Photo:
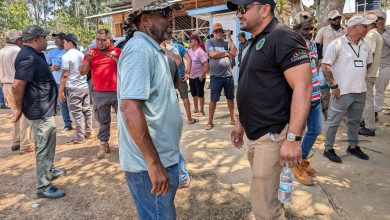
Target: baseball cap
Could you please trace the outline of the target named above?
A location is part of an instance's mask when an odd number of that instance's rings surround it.
[[[22,31],[22,37],[24,41],[29,40],[39,36],[46,36],[50,34],[50,32],[42,29],[42,28],[37,25],[29,25],[25,27],[24,27]]]
[[[6,39],[9,40],[14,40],[22,37],[22,35],[21,31],[14,29],[9,30],[6,34]]]
[[[65,34],[64,40],[73,42],[74,44],[78,45],[78,40],[76,35],[72,34],[67,34],[66,36]]]
[[[346,25],[348,26],[346,27],[350,27],[362,24],[363,25],[368,25],[374,23],[372,22],[376,22],[374,20],[370,20],[366,19],[362,16],[360,15],[356,15],[349,19]]]
[[[342,16],[339,12],[338,10],[333,10],[328,13],[328,17],[329,19],[333,19],[337,17],[342,17]]]
[[[62,32],[58,33],[54,33],[50,35],[53,37],[57,37],[63,40],[64,40],[66,34]]]
[[[190,36],[189,40],[197,40],[198,42],[199,43],[200,43],[200,39],[198,35],[194,34]]]
[[[227,2],[227,6],[229,10],[236,11],[238,7],[238,5],[245,5],[250,4],[254,2],[257,2],[263,4],[269,4],[273,10],[275,8],[276,4],[274,0],[230,0],[228,1]]]
[[[213,31],[218,30],[223,30],[223,27],[221,23],[214,23],[212,26]]]
[[[378,17],[374,14],[366,14],[365,13],[364,18],[368,20],[373,20],[375,23],[378,19]]]
[[[308,21],[311,20],[311,16],[309,12],[301,12],[297,14],[294,18],[294,25],[298,25]]]
[[[386,20],[387,18],[387,17],[386,13],[382,11],[378,11],[376,14],[376,16],[379,18],[377,19],[381,18]]]

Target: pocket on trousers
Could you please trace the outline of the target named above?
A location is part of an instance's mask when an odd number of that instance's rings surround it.
[[[133,185],[138,185],[143,183],[144,175],[145,175],[144,172],[139,172],[141,173],[131,173],[128,175],[127,176],[128,182]]]

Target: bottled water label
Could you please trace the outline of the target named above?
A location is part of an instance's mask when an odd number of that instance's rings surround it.
[[[279,191],[283,193],[288,193],[292,192],[292,185],[293,187],[292,183],[285,183],[281,182],[279,186]]]

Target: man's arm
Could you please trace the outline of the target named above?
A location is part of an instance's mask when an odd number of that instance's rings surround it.
[[[203,71],[202,74],[199,78],[202,82],[204,78],[205,79],[207,74],[209,70],[209,65],[207,61],[202,63],[203,67]]]
[[[143,156],[146,161],[148,169],[148,173],[153,184],[151,192],[157,195],[165,194],[168,190],[169,184],[169,176],[166,170],[163,166],[161,162],[157,151],[152,141],[148,128],[146,120],[144,113],[142,109],[143,100],[132,100],[128,99],[126,100],[120,100],[120,110],[123,114],[125,118],[127,128],[134,142],[141,152]]]
[[[290,118],[288,132],[301,136],[303,132],[310,109],[311,100],[312,94],[312,76],[310,66],[310,64],[306,63],[304,64],[298,65],[290,68],[284,71],[284,74],[286,79],[293,91]],[[283,166],[285,161],[288,162],[290,167],[294,167],[301,163],[302,159],[301,147],[299,141],[290,142],[285,140],[282,144],[280,151],[280,165]]]
[[[79,69],[80,75],[87,75],[89,72],[91,68],[90,67],[90,59],[93,57],[94,53],[93,55],[93,50],[89,49],[85,55],[85,58],[81,65],[80,64]]]
[[[69,73],[69,71],[67,70],[63,70],[62,73],[60,81],[59,94],[59,98],[60,96],[61,101],[65,101],[66,99],[65,92],[64,94],[65,85],[67,81]]]
[[[237,49],[230,35],[230,31],[227,31],[226,34],[228,40],[229,48],[229,52],[228,52],[230,56],[231,58],[232,56],[232,58],[237,56]]]
[[[209,51],[208,56],[209,54],[209,57],[216,59],[227,57],[231,57],[230,56],[229,52],[219,52],[212,50],[214,51]]]
[[[27,81],[22,80],[14,79],[12,87],[13,92],[15,100],[15,105],[16,109],[14,113],[14,117],[13,122],[17,122],[20,118],[22,114],[22,109],[24,93],[27,82]]]
[[[331,65],[323,63],[322,65],[321,63],[321,67],[324,73],[324,76],[326,80],[330,86],[335,86],[337,83],[334,78],[331,68]]]

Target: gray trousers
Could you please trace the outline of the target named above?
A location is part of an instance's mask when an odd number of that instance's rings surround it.
[[[377,79],[376,80],[375,86],[376,90],[375,99],[375,112],[381,112],[384,100],[384,96],[385,92],[390,80],[390,67],[385,67],[387,68],[381,68],[379,71],[379,75]]]
[[[347,114],[347,123],[348,141],[350,145],[358,145],[358,136],[362,114],[364,109],[366,97],[366,92],[362,93],[356,93],[346,94],[341,96],[337,99],[331,98],[328,111],[328,115],[326,123],[326,134],[325,149],[332,149],[335,141],[335,137],[339,126],[346,112]]]
[[[67,88],[67,99],[68,107],[71,113],[76,126],[77,139],[81,140],[85,140],[85,136],[84,136],[86,132],[92,132],[92,114],[90,106],[90,102],[89,91],[88,89],[79,89]]]
[[[32,120],[32,125],[31,125],[34,136],[36,148],[35,152],[36,158],[36,168],[38,184],[38,188],[46,187],[50,185],[52,180],[51,170],[53,166],[55,154],[56,144],[56,125],[54,115],[46,118],[37,120]]]
[[[375,120],[374,101],[374,90],[375,82],[377,78],[375,77],[366,77],[366,84],[367,88],[366,99],[365,105],[363,113],[363,119],[365,123],[365,127],[368,129],[373,130],[375,130]]]
[[[99,124],[99,128],[98,139],[101,141],[109,141],[110,135],[111,111],[112,106],[117,114],[118,107],[117,94],[116,92],[100,92],[94,91],[93,99],[95,116]]]

